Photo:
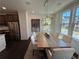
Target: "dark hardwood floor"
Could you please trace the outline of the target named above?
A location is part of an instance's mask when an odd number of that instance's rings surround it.
[[[23,41],[9,41],[7,44],[6,49],[1,52],[0,53],[0,59],[23,59],[27,49],[30,42],[30,40],[25,40]]]

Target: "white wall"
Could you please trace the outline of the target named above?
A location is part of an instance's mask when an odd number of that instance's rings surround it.
[[[27,27],[26,25],[27,31],[27,37],[28,39],[31,35],[31,22],[30,13],[26,12],[26,21]]]
[[[33,19],[40,19],[41,21],[42,17],[41,15],[36,15],[30,14],[30,18]]]
[[[20,27],[21,39],[22,40],[28,39],[27,38],[27,29],[26,16],[26,11],[20,11],[18,12],[19,16]]]
[[[30,20],[33,19],[40,19],[40,22],[44,16],[43,15],[39,15],[35,14],[37,15],[31,14],[30,15]],[[41,25],[41,21],[40,23],[40,32],[42,28]]]
[[[19,16],[20,28],[21,36],[21,40],[25,40],[29,38],[31,35],[31,19],[42,19],[42,17],[37,15],[33,15],[26,11],[20,11],[18,12]]]
[[[39,19],[42,20],[42,19],[44,16],[41,16],[41,15],[34,15],[29,13],[29,12],[26,11],[19,11],[18,13],[19,13],[20,31],[21,32],[21,39],[24,40],[28,39],[30,35],[31,36],[31,19]],[[60,29],[57,28],[58,26],[57,25],[58,24],[58,17],[57,14],[56,15],[54,15],[55,18],[54,19],[52,19],[52,33],[54,33]],[[42,27],[41,27],[41,23],[40,23],[40,31],[41,31]],[[53,16],[53,15],[52,15]]]

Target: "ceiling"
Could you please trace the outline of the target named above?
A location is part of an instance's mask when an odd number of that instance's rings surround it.
[[[5,6],[7,9],[8,10],[12,11],[16,11],[23,10],[21,11],[27,10],[29,12],[40,14],[48,14],[49,13],[50,14],[56,12],[65,6],[72,2],[74,0],[0,0],[0,11],[1,9],[2,11],[1,7]],[[46,1],[48,2],[45,2]]]

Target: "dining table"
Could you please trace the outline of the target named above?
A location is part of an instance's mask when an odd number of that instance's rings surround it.
[[[45,33],[38,33],[36,37],[37,45],[36,44],[37,48],[47,48],[45,49],[50,48],[70,48],[71,47],[70,43],[66,43],[63,39],[59,39],[50,34],[48,39],[45,35]]]

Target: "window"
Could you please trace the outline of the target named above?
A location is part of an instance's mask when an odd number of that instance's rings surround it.
[[[65,12],[64,11],[62,15],[61,28],[61,34],[63,34],[67,35],[68,33],[69,21],[70,21],[71,11],[69,10]]]
[[[47,17],[43,18],[41,22],[42,23],[41,27],[42,25],[42,31],[45,32],[50,32],[51,30],[51,18],[50,17]]]
[[[79,7],[77,7],[76,10],[75,19],[74,28],[73,32],[72,37],[76,39],[79,39]]]

